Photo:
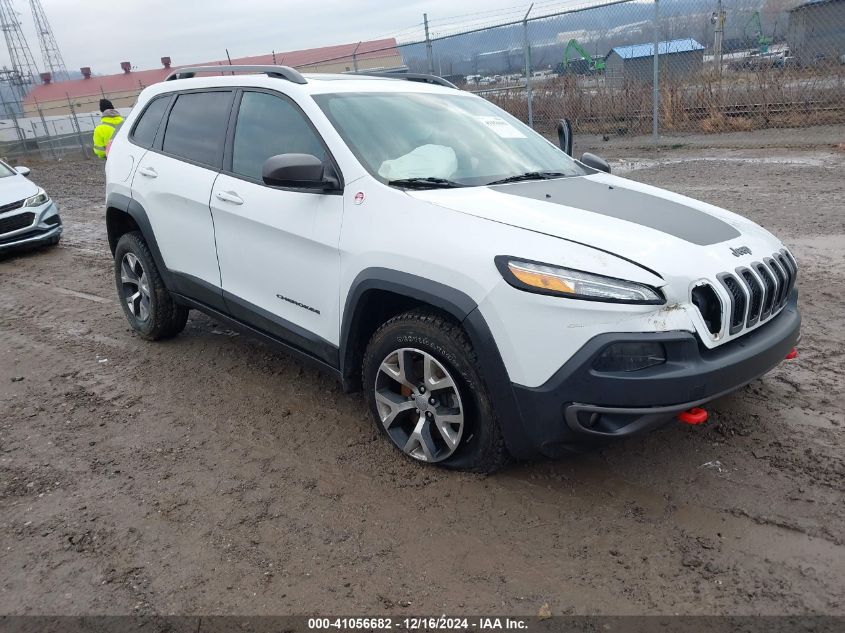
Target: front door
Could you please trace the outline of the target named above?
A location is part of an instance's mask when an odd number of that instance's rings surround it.
[[[233,315],[331,363],[336,363],[336,352],[339,339],[339,256],[338,247],[343,209],[343,196],[321,192],[285,189],[265,185],[260,176],[266,158],[283,153],[313,154],[325,162],[331,160],[323,142],[305,115],[293,101],[277,93],[246,90],[241,95],[230,151],[225,158],[223,171],[214,184],[210,202],[214,221],[222,286],[226,303]]]

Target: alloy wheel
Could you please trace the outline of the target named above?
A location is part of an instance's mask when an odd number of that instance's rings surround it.
[[[428,462],[439,462],[453,454],[460,443],[464,428],[464,412],[457,384],[443,365],[432,354],[413,348],[402,348],[392,352],[381,362],[374,386],[376,405],[381,422],[393,442],[405,453],[418,460]]]
[[[141,262],[135,254],[127,252],[122,259],[120,271],[121,277],[123,298],[129,310],[139,322],[145,322],[150,316],[150,290],[147,275]]]

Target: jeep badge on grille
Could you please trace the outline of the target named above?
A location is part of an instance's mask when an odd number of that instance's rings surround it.
[[[746,246],[741,246],[737,248],[730,248],[730,249],[734,256],[739,257],[743,255],[751,255],[752,251]]]

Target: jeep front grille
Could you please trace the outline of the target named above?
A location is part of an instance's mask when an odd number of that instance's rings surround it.
[[[727,293],[729,303],[726,307],[727,333],[732,336],[745,329],[750,328],[775,316],[786,304],[796,283],[798,271],[796,261],[785,249],[765,258],[760,262],[754,262],[748,267],[739,267],[733,272],[720,273],[717,278]],[[710,332],[716,334],[713,329],[713,308],[709,306],[706,314],[699,289],[707,286],[698,286],[692,290],[692,301],[698,308]]]
[[[721,273],[718,278],[727,290],[730,296],[729,325],[729,333],[733,334],[742,329],[744,323],[746,312],[746,295],[739,282],[734,276],[728,273]]]

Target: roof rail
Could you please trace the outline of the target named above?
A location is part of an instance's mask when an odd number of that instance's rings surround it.
[[[287,80],[297,84],[306,84],[307,80],[296,70],[288,66],[274,65],[215,65],[211,66],[204,66],[186,67],[175,69],[166,77],[165,81],[188,78],[192,78],[198,73],[233,73],[237,72],[254,73],[262,73],[268,75],[266,76]]]
[[[459,89],[456,85],[436,75],[420,73],[410,73],[399,71],[375,71],[371,72],[354,72],[349,74],[391,78],[433,84],[455,89]]]

